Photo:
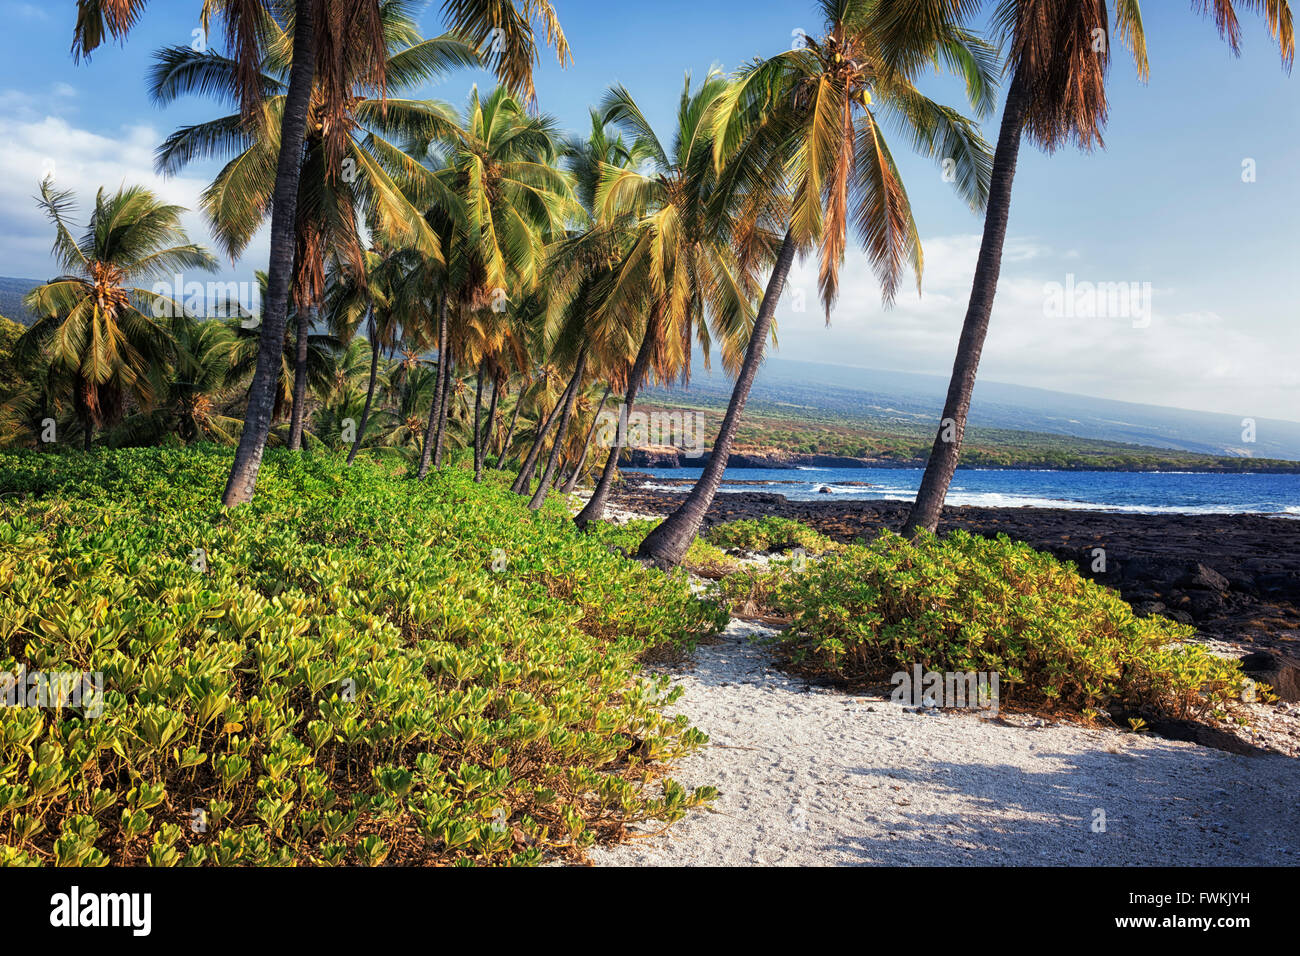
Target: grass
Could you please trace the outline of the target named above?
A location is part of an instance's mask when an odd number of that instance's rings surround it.
[[[225,450],[99,452],[92,456],[0,455],[0,672],[102,672],[105,714],[96,720],[71,709],[0,709],[0,863],[77,865],[532,864],[622,835],[629,821],[672,820],[713,795],[660,778],[660,765],[701,745],[703,735],[660,711],[675,695],[638,675],[638,657],[662,645],[687,646],[725,621],[717,606],[692,597],[686,576],[646,570],[576,532],[556,503],[533,515],[502,486],[477,486],[458,468],[415,483],[368,464],[347,468],[331,459],[268,453],[254,504],[228,512],[215,503],[230,462]]]

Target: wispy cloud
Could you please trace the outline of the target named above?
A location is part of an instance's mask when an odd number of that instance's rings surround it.
[[[1098,273],[1076,249],[1057,250],[1033,237],[1009,237],[997,298],[980,369],[982,378],[1130,401],[1291,420],[1300,419],[1296,398],[1300,375],[1293,357],[1300,352],[1300,327],[1277,316],[1207,312],[1184,300],[1173,277]],[[862,253],[850,251],[842,275],[842,296],[827,329],[817,301],[815,262],[797,263],[778,315],[780,354],[784,357],[944,375],[949,374],[966,309],[980,240],[978,235],[936,236],[923,241],[926,264],[922,296],[917,297],[914,284],[903,286],[892,309],[881,307],[879,288]],[[1048,283],[1064,283],[1068,274],[1092,283],[1149,283],[1149,324],[1121,314],[1061,318],[1045,307]],[[797,293],[802,293],[806,311],[794,312]]]

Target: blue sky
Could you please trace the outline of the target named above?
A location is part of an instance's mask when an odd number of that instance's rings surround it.
[[[1300,421],[1300,77],[1286,75],[1261,21],[1244,13],[1244,56],[1234,60],[1212,26],[1183,3],[1147,0],[1145,11],[1152,79],[1139,85],[1126,54],[1117,50],[1112,65],[1106,150],[1085,155],[1067,148],[1049,157],[1027,146],[1021,152],[1003,279],[981,370],[986,378],[1125,400]],[[200,0],[158,0],[125,47],[104,48],[88,63],[74,64],[68,51],[75,3],[0,1],[0,137],[0,274],[43,278],[51,271],[49,230],[30,201],[42,172],[52,161],[60,184],[89,199],[96,186],[143,181],[190,207],[216,167],[199,165],[165,184],[151,174],[152,149],[174,127],[215,115],[213,104],[193,100],[160,111],[147,100],[144,75],[155,48],[191,41]],[[561,71],[548,54],[536,78],[541,107],[574,131],[587,128],[587,109],[612,82],[627,85],[667,136],[685,70],[701,77],[712,65],[728,69],[789,47],[793,30],[819,31],[812,5],[773,0],[671,0],[649,4],[554,0],[574,51],[575,63]],[[844,294],[828,329],[817,307],[813,266],[798,267],[778,317],[781,356],[848,365],[947,374],[963,316],[981,223],[950,190],[931,161],[910,156],[896,134],[894,144],[923,237],[928,262],[920,299],[913,286],[887,311],[861,256],[851,252],[844,271]],[[1063,284],[1074,282],[1136,283],[1150,290],[1150,322],[1054,314],[1044,304],[1051,283]],[[460,105],[476,76],[463,72],[423,93]],[[265,266],[265,245],[259,242],[228,274],[237,279]],[[960,89],[937,77],[925,87],[931,96],[960,106]],[[441,30],[436,2],[422,18],[427,34]],[[189,218],[195,238],[208,240],[198,215]],[[1243,161],[1253,160],[1255,181],[1242,182]],[[997,117],[985,121],[986,136],[995,137]],[[796,311],[800,290],[809,307]]]

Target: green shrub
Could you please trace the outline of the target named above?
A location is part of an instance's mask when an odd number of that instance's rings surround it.
[[[448,469],[422,482],[401,479],[374,465],[342,466],[336,459],[270,452],[252,505],[227,511],[216,503],[230,463],[228,451],[139,450],[80,456],[0,455],[0,671],[101,672],[106,691],[104,713],[97,720],[68,709],[0,708],[0,863],[156,864],[532,863],[620,835],[629,820],[673,819],[713,794],[664,781],[661,796],[644,787],[657,773],[649,764],[689,752],[706,738],[660,710],[675,695],[638,676],[637,656],[662,643],[687,644],[725,623],[725,612],[692,596],[686,574],[665,575],[619,558],[576,532],[557,502],[534,514],[498,483],[475,485],[464,469]]]
[[[831,539],[796,520],[780,517],[769,516],[759,519],[749,519],[722,523],[710,529],[704,536],[709,543],[726,550],[760,552],[788,552],[798,548],[813,553],[821,553],[837,547]]]
[[[850,546],[808,563],[801,573],[783,569],[763,574],[738,575],[724,585],[732,602],[787,615],[791,623],[783,636],[785,650],[796,665],[854,681],[884,681],[916,664],[938,672],[990,672],[999,674],[1001,702],[1070,710],[1091,718],[1114,705],[1184,718],[1222,712],[1241,692],[1244,680],[1238,665],[1185,643],[1195,630],[1160,617],[1138,618],[1116,592],[1081,577],[1075,567],[1002,536],[992,540],[958,531],[940,539],[927,534],[914,543],[886,531],[871,544]]]
[[[644,538],[660,523],[660,519],[632,519],[621,525],[608,522],[595,523],[589,526],[587,534],[610,548],[616,549],[627,555],[633,555]],[[740,569],[740,564],[723,550],[702,538],[696,538],[683,559],[682,566],[692,572],[709,577],[720,577]]]

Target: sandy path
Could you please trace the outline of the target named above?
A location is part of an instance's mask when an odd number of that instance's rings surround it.
[[[693,667],[675,676],[686,692],[675,708],[713,738],[708,748],[682,761],[672,775],[688,786],[712,784],[722,791],[713,811],[696,812],[661,835],[590,853],[597,865],[1094,864],[1101,865],[1300,864],[1300,760],[1281,756],[1244,756],[1143,735],[1017,720],[1017,727],[984,720],[970,714],[916,714],[878,697],[854,696],[808,685],[773,668],[768,652],[748,639],[760,628],[734,621],[719,644],[699,648]],[[1105,833],[1093,830],[1094,810],[1105,811]]]

